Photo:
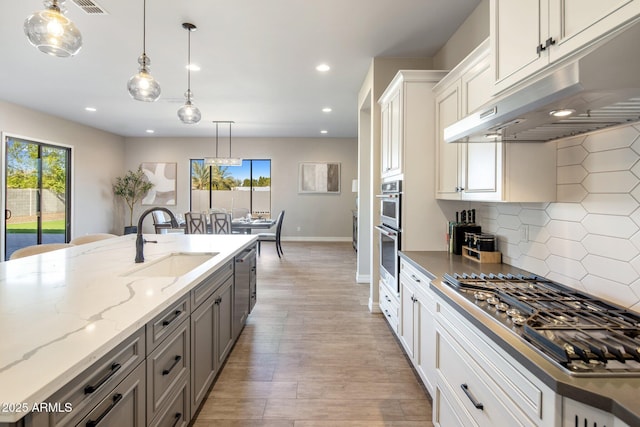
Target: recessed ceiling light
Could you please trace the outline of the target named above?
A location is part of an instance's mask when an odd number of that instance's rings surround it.
[[[321,110],[326,113],[333,111],[332,110],[332,108],[328,107],[326,107]]]
[[[326,72],[330,70],[330,66],[326,64],[321,64],[316,67],[316,70],[322,72]]]
[[[95,112],[98,110],[94,107],[85,107],[85,110],[89,112]]]
[[[564,117],[569,116],[575,113],[577,111],[573,109],[561,109],[559,110],[554,110],[549,113],[551,115],[555,117]]]
[[[329,132],[326,130],[321,130],[320,133],[322,134],[326,134]]]
[[[148,129],[147,128],[146,133],[153,134],[154,132],[154,130],[152,129]]]
[[[199,65],[195,64],[192,63],[185,66],[186,69],[193,71],[200,71],[201,69]]]

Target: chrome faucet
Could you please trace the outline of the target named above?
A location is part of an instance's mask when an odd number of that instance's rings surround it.
[[[144,262],[143,248],[145,241],[142,234],[142,226],[144,218],[150,213],[154,211],[161,211],[165,212],[169,215],[171,219],[171,223],[172,227],[177,228],[179,227],[178,221],[173,213],[169,209],[162,207],[154,207],[145,211],[140,215],[137,227],[136,248],[136,254],[135,263],[140,263]]]

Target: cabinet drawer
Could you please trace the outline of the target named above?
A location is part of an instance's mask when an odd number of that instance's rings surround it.
[[[450,396],[448,387],[437,386],[435,393],[435,398],[433,403],[434,419],[434,425],[441,427],[476,427],[477,425],[468,415],[466,412],[457,405],[451,403],[456,400]]]
[[[188,425],[190,420],[189,389],[188,382],[186,378],[181,382],[183,383],[177,385],[171,397],[167,400],[167,404],[162,409],[149,424],[150,427],[183,427]]]
[[[510,401],[506,403],[516,411],[521,411],[533,420],[540,420],[552,415],[555,404],[552,400],[553,393],[531,375],[530,377],[525,376],[528,372],[509,356],[493,345],[491,340],[470,325],[456,312],[446,304],[439,304],[438,327],[448,331],[467,359],[473,362],[484,378],[490,378],[487,383],[492,385],[492,389]],[[543,415],[543,409],[549,412]],[[543,390],[548,390],[544,394]]]
[[[185,296],[164,311],[146,325],[147,333],[147,354],[151,353],[158,345],[180,325],[182,321],[188,317],[190,313],[190,298]]]
[[[207,299],[219,286],[225,282],[225,280],[233,274],[233,261],[231,260],[222,266],[191,291],[191,301],[193,309],[197,307]]]
[[[141,364],[132,372],[119,384],[96,406],[91,411],[87,416],[74,425],[79,426],[99,425],[104,426],[133,427],[139,427],[145,425],[145,377],[144,364]]]
[[[147,419],[153,419],[160,410],[165,407],[172,396],[178,383],[182,382],[189,377],[190,359],[190,321],[183,321],[173,333],[155,350],[147,358]]]
[[[57,402],[68,403],[74,408],[71,412],[34,413],[34,425],[54,426],[67,425],[71,419],[77,419],[84,416],[89,411],[99,402],[106,397],[108,393],[143,361],[145,356],[145,341],[144,328],[142,328],[104,356],[58,391],[47,400],[53,403]]]
[[[380,283],[379,286],[379,303],[381,311],[391,326],[392,329],[397,335],[399,331],[398,329],[399,323],[399,302],[396,296],[390,293],[387,288],[384,284]]]
[[[440,326],[436,326],[437,356],[437,368],[439,375],[438,383],[440,388],[444,389],[448,387],[451,393],[480,426],[495,427],[530,426],[536,426],[522,413],[512,414],[502,403],[482,377],[482,370],[471,358],[465,357],[465,352]]]

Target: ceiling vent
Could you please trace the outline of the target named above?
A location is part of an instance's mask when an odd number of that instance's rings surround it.
[[[102,6],[98,5],[95,1],[91,0],[72,0],[73,4],[74,3],[88,15],[103,15],[108,13]]]

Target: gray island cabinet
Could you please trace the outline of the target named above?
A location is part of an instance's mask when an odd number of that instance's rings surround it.
[[[121,281],[125,289],[113,289],[114,293],[123,293],[115,299],[126,302],[118,304],[97,305],[102,320],[112,317],[106,313],[113,311],[112,323],[123,304],[130,304],[116,329],[127,325],[136,328],[121,339],[116,335],[106,342],[93,336],[78,347],[81,352],[93,349],[92,355],[81,358],[86,365],[77,375],[67,374],[54,383],[63,383],[45,396],[28,399],[18,397],[13,405],[6,404],[0,420],[0,427],[109,426],[187,426],[206,396],[238,337],[255,302],[256,268],[255,236],[203,236],[214,241],[206,241],[200,236],[159,236],[158,257],[154,256],[153,246],[149,245],[148,265],[176,253],[208,253],[212,258],[181,277],[168,277],[163,273],[153,278],[136,276],[136,267],[117,272],[112,276],[126,279]],[[64,254],[67,264],[79,265],[79,259],[87,260],[88,254],[100,253],[104,257],[123,248],[122,241],[133,243],[126,236],[109,243],[84,245],[83,251],[77,250]],[[73,277],[67,283],[70,293],[79,279]],[[159,307],[145,302],[146,297],[162,302]],[[0,378],[13,368],[0,365]],[[98,328],[88,323],[80,335]],[[69,362],[73,361],[74,347],[69,347]],[[62,340],[68,339],[69,332],[60,331]],[[140,312],[137,322],[130,321],[136,311]],[[72,367],[62,367],[61,371],[74,372]],[[63,298],[56,303],[63,306],[67,299]],[[120,285],[105,279],[112,287]],[[12,336],[17,346],[20,337]],[[37,389],[35,395],[48,392]],[[143,299],[136,304],[132,303],[138,297]],[[74,295],[75,299],[82,300],[83,296]],[[48,367],[39,365],[43,373]],[[10,393],[5,389],[2,398]],[[9,283],[7,276],[3,284]],[[168,244],[161,250],[162,243]]]

